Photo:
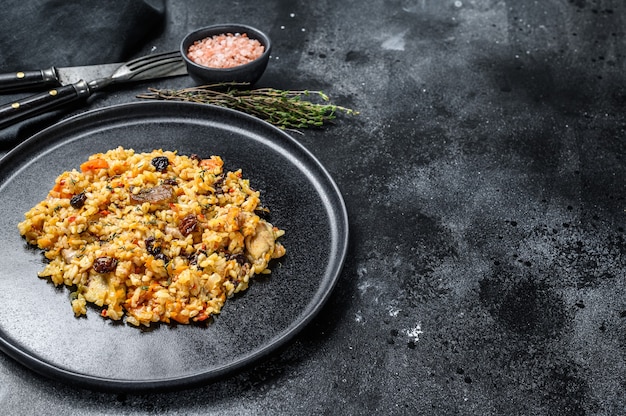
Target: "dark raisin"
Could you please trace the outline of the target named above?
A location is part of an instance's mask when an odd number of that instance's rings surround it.
[[[233,259],[236,260],[239,265],[243,265],[248,262],[244,254],[243,253],[239,253],[237,254],[231,254],[229,255],[229,259]]]
[[[157,171],[162,172],[166,170],[169,164],[169,159],[165,156],[159,156],[152,159],[151,163],[155,168]]]
[[[195,252],[188,256],[189,264],[192,265],[197,265],[198,262],[199,252]]]
[[[199,256],[201,254],[207,254],[206,251],[202,250],[199,250],[189,255],[188,258],[190,265],[197,265]]]
[[[159,253],[154,256],[154,258],[157,260],[163,260],[163,262],[167,264],[170,260],[170,258],[166,255],[162,253]]]
[[[271,220],[270,210],[268,208],[262,207],[257,207],[254,211],[254,213],[264,220],[269,221]]]
[[[202,160],[200,156],[199,155],[194,153],[190,155],[190,159],[193,160],[199,161]]]
[[[74,208],[78,209],[82,207],[85,204],[87,197],[84,192],[82,192],[78,194],[73,196],[70,200],[70,205]]]
[[[145,240],[146,249],[151,255],[155,256],[161,252],[161,247],[157,245],[155,245],[156,241],[155,237],[151,236]]]
[[[187,236],[195,230],[197,226],[197,218],[195,214],[189,214],[183,218],[180,223],[178,228],[183,236]]]
[[[177,180],[174,178],[166,178],[163,183],[166,185],[169,185],[174,186],[178,184]]]
[[[221,175],[217,177],[213,185],[213,187],[215,190],[215,194],[219,195],[224,193],[224,192],[222,188],[224,183],[224,175]]]
[[[118,262],[116,258],[104,256],[96,258],[93,265],[93,269],[98,273],[107,273],[113,271],[116,267]]]

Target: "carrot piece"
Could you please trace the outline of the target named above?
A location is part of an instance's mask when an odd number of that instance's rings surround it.
[[[199,163],[200,166],[207,170],[213,170],[217,168],[221,168],[223,166],[223,162],[220,158],[212,157],[210,158],[201,160]]]
[[[65,184],[65,180],[63,179],[54,184],[53,191],[57,192],[61,192]]]
[[[92,159],[87,161],[80,165],[80,168],[82,172],[92,171],[94,170],[105,169],[109,168],[108,162],[106,160],[97,158],[96,159]]]
[[[70,198],[74,195],[66,189],[66,183],[65,179],[63,179],[55,183],[54,187],[52,189],[49,193],[50,196],[58,198]]]

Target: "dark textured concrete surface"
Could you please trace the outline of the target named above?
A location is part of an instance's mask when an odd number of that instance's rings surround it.
[[[626,415],[626,246],[625,241],[626,197],[626,4],[621,0],[522,0],[266,1],[196,1],[169,1],[165,30],[139,52],[174,50],[185,33],[204,25],[232,21],[249,24],[267,31],[274,42],[272,58],[260,85],[297,89],[323,89],[336,103],[360,110],[359,117],[343,117],[326,129],[293,135],[327,167],[343,193],[350,217],[351,245],[347,261],[333,296],[311,325],[291,343],[255,367],[209,385],[181,392],[149,395],[117,395],[75,390],[34,374],[6,356],[0,354],[0,408],[3,414],[199,414],[242,415],[252,414],[563,415]],[[90,108],[131,101],[146,86],[132,86],[91,101]],[[178,79],[154,84],[165,87],[187,86],[190,80]]]

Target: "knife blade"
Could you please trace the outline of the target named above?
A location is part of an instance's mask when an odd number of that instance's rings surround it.
[[[124,63],[112,63],[108,64],[68,67],[57,67],[53,66],[47,69],[18,71],[0,74],[0,92],[15,92],[23,90],[29,90],[54,86],[66,85],[75,83],[82,79],[96,79],[105,77],[113,72]]]
[[[87,98],[95,92],[102,90],[113,84],[124,83],[175,76],[186,75],[187,71],[186,66],[179,52],[171,52],[141,57],[123,64],[104,77],[93,79],[88,82],[82,79],[74,83],[53,88],[48,91],[25,98],[18,101],[0,106],[0,129],[4,128],[26,118],[31,117],[56,108],[64,104]]]

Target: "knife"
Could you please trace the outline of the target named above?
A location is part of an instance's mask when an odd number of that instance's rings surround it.
[[[66,85],[75,83],[82,79],[94,79],[103,78],[114,72],[118,68],[124,64],[122,63],[69,67],[51,67],[46,69],[18,71],[0,74],[0,92],[14,92],[22,90],[30,90],[41,87],[46,87]]]
[[[187,74],[186,66],[179,52],[170,52],[141,57],[123,64],[105,77],[94,79],[88,82],[82,79],[74,83],[53,88],[48,91],[0,106],[0,129],[4,128],[26,118],[34,116],[68,103],[87,98],[95,92],[102,90],[113,84],[123,83],[183,75]]]

